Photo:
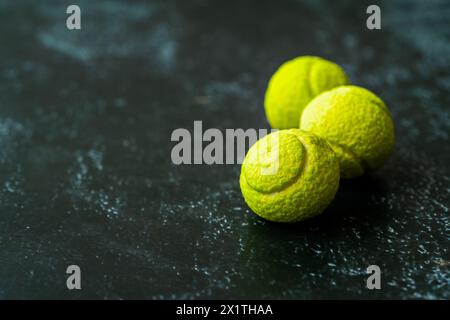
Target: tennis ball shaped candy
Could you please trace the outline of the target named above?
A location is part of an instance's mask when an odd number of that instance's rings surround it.
[[[262,138],[250,148],[242,164],[240,179],[240,187],[245,200],[249,207],[258,215],[268,220],[278,222],[295,222],[307,219],[321,213],[333,199],[338,188],[339,180],[339,163],[334,153],[326,141],[313,134],[297,129],[288,129],[274,132]]]
[[[265,109],[267,118],[272,128],[285,129],[294,128],[298,128],[298,120],[307,104],[316,96],[324,91],[328,90],[341,85],[345,85],[349,83],[348,79],[342,68],[332,62],[319,57],[309,56],[302,56],[286,62],[280,66],[270,79],[265,96]]]
[[[369,90],[355,86],[342,86],[323,93],[312,100],[304,110],[300,120],[300,128],[311,132],[327,140],[339,159],[342,178],[354,178],[362,175],[367,171],[372,171],[382,166],[392,152],[395,140],[394,133],[394,125],[389,110],[381,99]]]

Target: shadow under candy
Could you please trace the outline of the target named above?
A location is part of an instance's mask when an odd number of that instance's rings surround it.
[[[385,226],[389,211],[386,207],[386,202],[376,200],[387,196],[389,189],[384,180],[374,175],[351,180],[342,180],[337,194],[334,200],[323,213],[309,220],[293,224],[269,222],[255,216],[254,222],[249,224],[247,231],[242,238],[242,249],[240,257],[243,267],[252,270],[253,279],[247,279],[246,285],[253,291],[263,290],[267,292],[267,286],[289,296],[292,290],[297,291],[298,298],[311,298],[318,294],[325,295],[329,298],[337,298],[332,287],[344,286],[352,287],[347,281],[354,281],[353,285],[359,286],[365,273],[361,266],[365,266],[363,260],[372,256],[371,246],[377,241],[377,227]],[[356,278],[349,277],[345,274],[355,272]],[[265,279],[269,282],[262,282],[257,280]]]

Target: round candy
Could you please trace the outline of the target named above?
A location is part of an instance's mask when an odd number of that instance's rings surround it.
[[[279,67],[270,80],[268,86],[265,97],[265,109],[267,118],[272,128],[283,129],[298,128],[298,120],[307,104],[316,96],[324,91],[328,90],[341,85],[347,85],[349,81],[344,71],[336,64],[332,62],[318,57],[308,56],[302,56],[286,62]]]
[[[327,207],[334,197],[339,185],[339,166],[336,156],[326,141],[313,134],[297,129],[291,129],[274,132],[261,139],[250,148],[243,162],[240,177],[240,185],[242,193],[246,202],[253,212],[265,219],[278,222],[295,222],[307,219],[319,214]]]
[[[312,100],[304,110],[300,120],[300,128],[311,132],[327,140],[339,159],[342,178],[352,178],[360,176],[368,171],[372,171],[383,165],[393,150],[395,140],[394,125],[389,110],[381,99],[367,89],[355,86],[342,86],[323,93]]]

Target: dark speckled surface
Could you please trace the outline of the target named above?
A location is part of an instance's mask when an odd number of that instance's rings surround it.
[[[82,32],[69,32],[65,27],[67,1],[10,1],[0,2],[0,298],[289,298],[400,298],[449,299],[449,202],[450,10],[449,1],[382,1],[382,31],[370,31],[365,28],[366,4],[354,1],[253,1],[226,1],[214,4],[210,1],[70,1],[82,7]],[[322,216],[302,224],[287,226],[264,222],[252,214],[244,203],[238,187],[239,166],[173,166],[170,161],[170,133],[180,126],[192,130],[194,120],[203,120],[205,127],[228,128],[267,128],[262,102],[267,80],[281,62],[303,54],[321,55],[342,65],[354,84],[365,86],[380,95],[390,107],[396,125],[397,143],[395,153],[383,168],[371,176],[342,183],[336,199]],[[82,268],[82,291],[67,291],[65,269],[72,263]],[[365,269],[374,263],[382,268],[382,290],[367,291]]]

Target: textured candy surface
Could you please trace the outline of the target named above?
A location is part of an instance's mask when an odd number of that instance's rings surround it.
[[[369,90],[355,86],[342,86],[323,93],[313,99],[305,109],[300,120],[300,128],[311,132],[327,140],[339,158],[341,169],[341,178],[352,178],[363,175],[367,171],[372,171],[382,166],[392,152],[395,142],[394,125],[389,111],[382,100]]]
[[[324,91],[328,90],[341,85],[345,85],[349,83],[348,79],[341,67],[334,63],[319,57],[307,56],[302,56],[286,62],[279,67],[270,80],[268,86],[265,97],[265,109],[267,118],[272,128],[284,129],[293,128],[298,128],[298,120],[303,110],[310,101],[316,96]]]
[[[243,162],[240,179],[241,190],[248,205],[256,214],[270,221],[285,222],[294,222],[304,220],[322,212],[334,198],[339,182],[339,165],[336,157],[326,141],[310,133],[297,129],[289,129],[272,133],[261,139],[250,148]]]

